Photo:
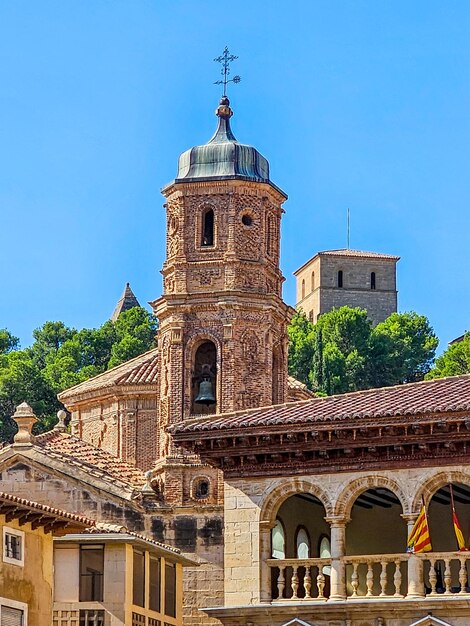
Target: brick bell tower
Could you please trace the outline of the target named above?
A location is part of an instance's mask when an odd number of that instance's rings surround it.
[[[279,268],[280,230],[283,202],[288,198],[270,179],[268,162],[254,147],[238,143],[229,126],[233,114],[228,98],[223,96],[216,111],[219,126],[207,144],[189,149],[180,156],[177,177],[163,189],[167,219],[166,256],[162,271],[164,283],[163,296],[151,304],[159,320],[158,343],[160,354],[160,378],[157,402],[160,426],[158,447],[160,459],[174,455],[170,440],[165,431],[166,426],[192,416],[216,414],[284,402],[287,397],[287,325],[293,310],[283,302],[281,295],[283,277]]]

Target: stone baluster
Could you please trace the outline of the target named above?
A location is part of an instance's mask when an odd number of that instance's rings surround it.
[[[358,597],[357,591],[359,583],[358,568],[358,564],[359,563],[355,562],[351,565],[353,565],[353,569],[351,577],[351,582],[352,592],[351,597],[354,598]]]
[[[284,598],[283,597],[285,586],[285,571],[286,567],[284,566],[279,566],[279,574],[277,582],[278,596],[279,601],[280,600]]]
[[[386,591],[387,581],[388,583],[387,576],[387,572],[386,570],[387,566],[387,562],[385,561],[381,561],[380,585],[381,589],[380,596],[383,597],[387,595]]]
[[[372,597],[373,595],[374,574],[373,573],[373,565],[371,561],[368,561],[367,564],[366,584],[367,590],[366,597]]]
[[[319,572],[317,576],[317,580],[318,598],[321,599],[325,599],[324,593],[325,583],[325,577],[322,572],[322,568],[320,565],[319,570]]]
[[[464,556],[459,556],[460,567],[459,572],[460,593],[466,593],[467,577],[466,560]]]
[[[430,568],[429,571],[429,581],[431,589],[431,593],[432,595],[437,593],[436,588],[437,582],[436,563],[436,559],[432,557],[429,557]]]
[[[395,563],[394,581],[395,593],[395,597],[401,597],[401,587],[402,579],[401,568],[400,566],[401,564],[399,560],[396,560]]]
[[[349,520],[342,517],[325,517],[325,520],[330,524],[331,536],[331,558],[330,597],[330,601],[346,600],[346,585],[345,566],[342,558],[345,554],[345,533],[346,525]]]
[[[311,599],[311,567],[308,565],[306,565],[305,568],[304,584],[305,594],[305,599]]]
[[[299,566],[295,565],[293,567],[293,572],[291,580],[292,598],[290,599],[296,599],[298,598],[298,594],[297,594],[299,586],[298,567]]]
[[[450,561],[449,557],[444,559],[445,565],[444,578],[445,590],[445,594],[451,594],[451,576]]]

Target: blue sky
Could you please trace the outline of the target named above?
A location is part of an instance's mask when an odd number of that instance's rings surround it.
[[[213,61],[227,45],[239,58],[232,70],[243,78],[229,93],[235,113],[232,126],[238,140],[254,145],[270,160],[272,180],[289,194],[282,230],[282,268],[286,278],[284,298],[294,304],[293,271],[317,251],[346,246],[346,207],[351,209],[351,247],[401,255],[398,267],[399,310],[414,310],[427,315],[444,345],[469,327],[470,139],[470,2],[466,0],[304,0],[224,3],[208,0],[54,0],[28,1],[0,0],[0,323],[29,344],[32,330],[47,320],[61,320],[74,327],[96,327],[107,319],[128,280],[142,303],[160,296],[165,224],[160,188],[174,177],[179,153],[208,139],[215,128],[218,67]]]

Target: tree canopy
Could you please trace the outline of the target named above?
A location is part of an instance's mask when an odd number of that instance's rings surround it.
[[[395,313],[373,328],[365,309],[342,307],[323,314],[315,325],[309,322],[303,313],[296,313],[289,328],[289,373],[316,391],[327,395],[421,380],[432,365],[438,341],[426,317],[413,313]]]
[[[440,378],[448,376],[452,376],[470,373],[470,333],[466,333],[462,340],[449,345],[442,355],[435,360],[435,365],[426,375],[426,379]]]
[[[10,418],[17,405],[26,400],[33,408],[40,420],[39,431],[50,427],[60,406],[56,396],[59,392],[145,352],[153,347],[157,324],[155,318],[142,307],[134,307],[122,313],[115,322],[107,321],[100,328],[77,330],[66,326],[61,322],[47,322],[33,332],[34,341],[30,348],[18,350],[18,340],[6,330],[0,330],[0,438],[4,441],[10,440],[17,428]]]

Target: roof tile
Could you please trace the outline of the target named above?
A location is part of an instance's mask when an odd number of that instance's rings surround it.
[[[171,432],[184,438],[185,434],[205,433],[273,426],[312,424],[330,421],[338,421],[353,418],[358,420],[370,418],[375,419],[387,417],[470,411],[470,374],[465,375],[382,388],[371,389],[326,397],[319,397],[297,402],[222,415],[216,418],[195,420],[176,425],[171,428]]]

